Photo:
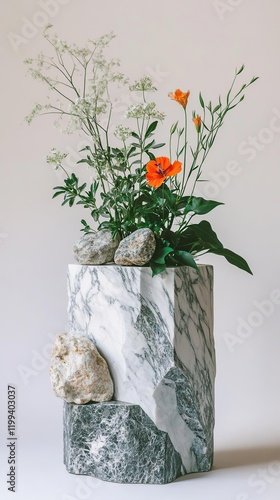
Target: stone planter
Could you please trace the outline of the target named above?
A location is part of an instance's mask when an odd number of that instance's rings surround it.
[[[67,470],[72,473],[91,475],[104,480],[125,483],[147,483],[164,484],[188,473],[210,470],[213,458],[215,353],[213,335],[213,266],[201,265],[198,272],[188,267],[169,268],[161,275],[152,278],[150,268],[140,267],[71,265],[68,272],[69,320],[71,330],[82,333],[92,340],[108,363],[115,386],[114,401],[103,403],[90,403],[86,405],[64,404],[64,458]]]

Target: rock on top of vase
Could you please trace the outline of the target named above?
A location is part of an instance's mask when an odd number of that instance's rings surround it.
[[[116,251],[115,255],[114,260],[117,265],[134,266],[143,266],[149,262],[153,255],[155,251],[156,247],[156,242],[154,234],[152,230],[148,228],[142,228],[137,230],[121,241]]]
[[[80,264],[85,265],[99,265],[115,261],[114,260],[115,252],[119,244],[120,240],[118,236],[113,237],[111,231],[107,230],[99,230],[94,233],[84,234],[80,239],[76,241],[73,247],[74,254],[75,258]]]

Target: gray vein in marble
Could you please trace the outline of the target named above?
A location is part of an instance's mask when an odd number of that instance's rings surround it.
[[[154,423],[145,414],[140,406],[127,403],[116,402],[82,405],[64,404],[64,461],[67,469],[70,473],[91,475],[102,480],[123,483],[143,483],[164,484],[170,482],[185,473],[180,457],[173,447],[167,433],[158,430]]]

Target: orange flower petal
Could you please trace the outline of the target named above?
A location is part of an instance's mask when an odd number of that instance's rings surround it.
[[[168,169],[165,173],[167,177],[170,176],[172,176],[178,174],[182,169],[182,163],[178,161],[174,161],[174,162]]]
[[[182,168],[181,162],[175,160],[174,164],[170,164],[170,159],[167,157],[159,157],[154,160],[149,161],[146,166],[147,172],[146,179],[151,187],[157,188],[162,185],[162,184],[168,176],[173,176],[180,172]]]
[[[158,157],[154,160],[152,160],[147,163],[146,168],[148,172],[155,173],[159,175],[165,171],[170,165],[170,161],[169,158],[165,157]]]
[[[192,120],[193,121],[196,128],[197,132],[200,132],[201,124],[201,118],[198,114],[195,118],[194,116]]]
[[[185,108],[186,108],[188,102],[189,94],[190,96],[190,91],[184,92],[186,93],[182,92],[179,88],[172,93],[171,91],[168,95],[171,98],[177,102]]]
[[[154,177],[156,176],[147,177],[150,175],[148,174],[147,173],[146,178],[148,181],[148,185],[155,188],[156,189],[161,186],[164,181],[166,177]]]

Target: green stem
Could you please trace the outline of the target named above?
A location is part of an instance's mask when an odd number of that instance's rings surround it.
[[[60,167],[64,172],[68,178],[70,177],[68,173],[64,167],[63,168],[62,164],[60,164]]]
[[[182,233],[185,229],[186,230],[191,220],[195,215],[194,212],[189,218],[187,222],[185,222],[188,214],[185,214],[183,218],[180,222],[178,230],[175,232],[178,234]]]
[[[187,164],[186,166],[187,160],[187,113],[186,108],[184,108],[185,122],[184,138],[184,142],[185,148],[184,146],[183,165],[183,169],[182,188],[180,194],[180,196],[183,196],[184,191],[185,187],[185,179]]]

